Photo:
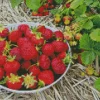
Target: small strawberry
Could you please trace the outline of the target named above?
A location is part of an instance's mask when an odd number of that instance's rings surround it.
[[[12,56],[16,56],[16,58],[15,59],[19,61],[22,59],[19,47],[15,47],[11,49],[10,52],[11,57]]]
[[[0,40],[0,54],[2,55],[4,50],[6,46],[6,41],[2,40],[1,42]]]
[[[16,73],[20,68],[20,63],[18,61],[12,60],[14,61],[7,61],[4,65],[4,70],[8,73]]]
[[[21,89],[23,81],[23,78],[22,78],[17,75],[15,75],[11,73],[10,76],[7,76],[7,80],[6,84],[8,88],[12,89],[17,90]]]
[[[39,73],[41,74],[38,75],[38,79],[41,83],[42,81],[42,84],[47,85],[49,85],[53,83],[54,81],[54,75],[52,71],[50,70],[46,70]]]
[[[66,52],[63,52],[59,53],[57,57],[61,58],[59,59],[64,59],[66,56]]]
[[[4,72],[3,68],[0,68],[0,80],[2,80],[4,76]]]
[[[68,46],[67,43],[60,41],[53,41],[53,43],[52,43],[54,47],[55,52],[59,52],[58,53],[62,52],[66,52],[68,50]]]
[[[79,39],[83,36],[82,35],[81,33],[77,33],[75,36],[76,41],[77,40],[81,40]]]
[[[42,47],[42,50],[43,54],[48,55],[46,56],[50,56],[53,55],[54,51],[54,48],[52,44],[48,43],[46,44]]]
[[[0,67],[3,67],[6,61],[6,56],[0,55]]]
[[[22,68],[28,70],[31,65],[31,62],[29,61],[24,61],[22,64]]]
[[[66,8],[70,8],[70,3],[67,3],[66,6]]]
[[[25,75],[23,79],[24,79],[24,84],[27,89],[29,89],[27,88],[33,89],[37,87],[37,81],[36,76],[33,76],[32,74],[29,74]]]
[[[43,34],[42,34],[44,38],[44,39],[48,40],[52,38],[53,34],[53,32],[49,29],[46,28]]]
[[[44,6],[41,6],[38,10],[39,13],[43,13],[45,9]]]
[[[45,55],[41,55],[39,59],[39,66],[43,69],[49,69],[50,65],[50,61],[49,57]]]
[[[65,64],[63,62],[60,58],[54,58],[52,61],[51,66],[52,64],[52,68],[56,74],[63,74],[65,72],[66,68]]]
[[[57,24],[58,23],[61,21],[61,18],[59,17],[55,17],[54,20]]]
[[[28,42],[29,44],[29,39],[25,37],[21,38],[19,38],[17,42],[17,45],[20,47],[24,44]]]
[[[12,31],[9,35],[9,41],[16,43],[18,40],[22,35],[22,34],[19,30],[16,30]]]
[[[53,2],[53,0],[47,0],[47,3],[52,4]]]
[[[40,25],[37,27],[37,31],[42,33],[43,34],[44,33],[46,28],[44,27],[46,26]]]
[[[36,46],[34,46],[29,43],[24,43],[21,47],[20,49],[21,55],[24,60],[30,60],[34,58],[37,58],[38,54],[38,52],[35,47]]]
[[[38,14],[38,12],[34,11],[32,12],[32,16],[37,16]]]
[[[10,31],[6,28],[4,28],[0,34],[0,36],[4,38],[8,36],[9,32]]]
[[[25,34],[27,29],[29,29],[29,26],[26,24],[22,24],[18,26],[18,30],[23,33]]]
[[[48,3],[47,3],[43,5],[45,9],[48,9],[49,5]]]
[[[54,34],[57,40],[59,40],[63,41],[64,40],[64,36],[62,32],[60,31],[55,31]]]
[[[33,76],[38,76],[40,72],[40,70],[38,66],[34,65],[33,65],[29,68],[29,72],[32,73]]]
[[[31,39],[32,35],[33,37],[33,32],[29,29],[27,29],[24,35],[25,35],[26,38]]]

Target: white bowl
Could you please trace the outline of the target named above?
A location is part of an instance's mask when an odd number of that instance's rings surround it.
[[[39,92],[43,91],[48,88],[49,88],[55,84],[62,79],[65,74],[66,74],[70,67],[71,63],[70,61],[69,64],[68,64],[65,72],[55,81],[51,84],[47,86],[43,87],[39,89],[33,90],[16,90],[10,89],[2,85],[0,85],[0,89],[3,89],[8,91],[11,92],[22,94],[27,94]],[[13,24],[10,24],[6,26],[9,30],[14,29],[15,29],[19,26],[17,25],[24,24],[28,24],[31,28],[31,26],[34,27],[39,25],[43,25],[42,24],[30,22],[26,22],[24,23],[19,23],[15,24],[17,23]],[[45,27],[51,29],[53,31],[57,31],[57,29],[50,27],[45,25]],[[69,52],[70,56],[72,56],[71,51],[71,49],[68,43],[67,41],[67,43],[69,47]]]

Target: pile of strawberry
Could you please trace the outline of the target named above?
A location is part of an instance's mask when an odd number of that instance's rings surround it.
[[[45,16],[49,15],[49,10],[54,8],[55,7],[54,4],[54,0],[46,0],[46,1],[43,5],[39,7],[37,11],[33,11],[32,14],[32,16]]]
[[[31,29],[28,25],[24,24],[20,24],[16,30],[9,31],[7,28],[0,30],[0,84],[2,84],[7,87],[11,89],[17,90],[21,89],[34,89],[38,88],[42,86],[50,85],[52,83],[57,79],[65,72],[66,68],[67,68],[66,63],[68,63],[67,59],[68,49],[68,45],[64,39],[63,33],[60,31],[56,31],[54,32],[46,27],[41,25],[37,27],[31,27]]]

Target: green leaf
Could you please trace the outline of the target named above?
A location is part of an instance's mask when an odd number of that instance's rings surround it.
[[[90,37],[91,39],[95,41],[100,42],[100,29],[98,28],[99,29],[95,29],[91,32]]]
[[[38,9],[41,5],[41,0],[26,0],[26,2],[27,8],[28,6],[31,10],[35,11],[39,10]]]
[[[95,1],[92,0],[84,0],[87,6],[88,4],[88,6]]]
[[[54,15],[57,13],[59,13],[59,10],[57,9],[53,9],[49,11]]]
[[[14,8],[20,4],[23,0],[10,0],[12,7],[13,8]]]
[[[84,0],[74,0],[71,4],[70,8],[75,9],[79,6],[83,4]]]
[[[1,86],[2,85],[6,83],[7,79],[8,78],[4,78],[4,80],[0,81]]]
[[[91,50],[93,46],[93,42],[90,38],[88,34],[85,33],[85,35],[84,33],[79,42],[80,44],[80,48],[83,49],[87,50]]]
[[[87,30],[92,28],[93,26],[93,22],[90,20],[88,20],[83,26],[84,29],[88,29]]]
[[[99,2],[100,1],[96,0],[93,2],[94,3],[89,6],[93,7],[97,7],[99,3]]]
[[[82,52],[81,56],[83,64],[87,65],[92,64],[92,63],[95,59],[96,56],[94,52],[92,51],[85,51],[83,52]]]
[[[100,91],[100,78],[98,78],[94,83],[94,87],[98,90]]]
[[[64,1],[62,0],[56,0],[54,1],[58,4],[60,4]]]
[[[87,8],[86,7],[85,3],[84,5],[82,5],[75,9],[75,15],[78,16],[79,16],[85,13]]]

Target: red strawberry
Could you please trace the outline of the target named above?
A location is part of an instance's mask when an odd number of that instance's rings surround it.
[[[53,2],[53,0],[47,0],[47,4],[48,3],[52,4]]]
[[[6,61],[6,56],[0,55],[0,67],[4,66],[4,65]]]
[[[6,84],[8,88],[12,89],[17,90],[21,89],[23,81],[24,80],[20,77],[16,75],[12,74],[9,74],[11,75],[7,77],[7,81]]]
[[[52,68],[56,74],[63,74],[65,72],[66,68],[65,64],[64,64],[60,58],[54,58],[52,61],[51,66],[52,64]]]
[[[29,44],[29,39],[25,37],[23,38],[19,38],[17,42],[17,45],[20,47],[24,44],[28,42]]]
[[[9,41],[14,42],[16,43],[18,40],[22,35],[22,34],[19,30],[16,30],[12,31],[9,35]]]
[[[25,60],[30,60],[34,58],[37,58],[38,54],[37,50],[36,50],[35,46],[33,46],[29,43],[24,43],[21,47],[20,49],[22,58]]]
[[[57,40],[59,40],[63,41],[64,40],[64,36],[62,32],[60,31],[55,31],[54,34]]]
[[[59,53],[57,57],[61,58],[59,59],[64,59],[66,56],[66,52],[63,52]]]
[[[48,11],[44,11],[43,14],[45,16],[49,15],[49,11],[47,10]]]
[[[44,6],[41,6],[38,10],[39,13],[43,13],[45,9]]]
[[[46,28],[43,34],[42,34],[44,38],[44,39],[48,40],[52,38],[53,34],[53,32],[49,29]]]
[[[50,65],[50,61],[49,57],[45,55],[41,55],[39,59],[39,66],[43,69],[49,69]]]
[[[4,38],[8,36],[9,32],[9,31],[6,27],[0,34],[0,36]]]
[[[33,35],[32,31],[29,29],[27,29],[25,33],[25,37],[31,39],[31,38]]]
[[[37,31],[42,33],[43,34],[44,33],[46,28],[44,27],[46,26],[40,25],[37,27]]]
[[[16,60],[20,61],[22,59],[19,47],[13,47],[15,48],[11,49],[10,54],[12,56],[16,56]]]
[[[68,50],[68,46],[67,43],[60,41],[53,41],[53,43],[52,43],[54,47],[55,52],[59,52],[58,53],[62,52],[66,52]]]
[[[38,77],[39,81],[42,82],[40,81],[44,82],[44,85],[49,85],[53,83],[54,81],[54,75],[52,71],[50,70],[46,70],[41,72],[40,73]]]
[[[40,71],[41,70],[37,67],[39,66],[33,65],[32,65],[29,70],[30,74],[31,72],[33,76],[35,76],[39,75]]]
[[[18,30],[24,33],[26,33],[26,30],[30,28],[29,27],[27,24],[22,24],[18,26]]]
[[[16,73],[20,68],[20,63],[18,61],[12,60],[14,61],[7,61],[4,66],[4,70],[8,73]]]
[[[2,80],[4,76],[4,72],[3,68],[0,68],[0,80]]]
[[[66,6],[68,8],[70,8],[70,3],[67,3]]]
[[[48,55],[46,56],[50,56],[53,55],[54,51],[54,48],[52,44],[48,43],[46,44],[42,47],[42,50],[43,54]]]
[[[0,54],[2,54],[6,46],[6,41],[0,41]]]
[[[42,13],[38,13],[37,16],[43,16],[43,14]]]
[[[45,9],[48,9],[49,5],[48,3],[47,3],[43,5]]]
[[[24,84],[26,88],[30,88],[33,89],[37,87],[37,81],[36,77],[30,74],[28,74],[24,76]]]
[[[29,61],[24,61],[22,64],[22,68],[28,70],[31,65],[31,62]]]

